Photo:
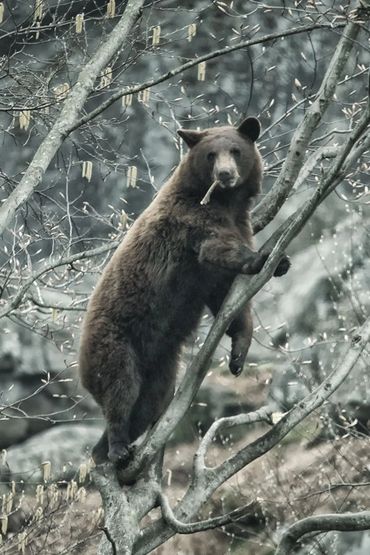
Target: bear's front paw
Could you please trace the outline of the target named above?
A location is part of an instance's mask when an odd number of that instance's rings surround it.
[[[132,455],[132,447],[126,444],[117,442],[110,445],[108,456],[109,460],[114,464],[119,464],[121,465],[128,462]]]
[[[279,277],[287,273],[291,265],[290,258],[286,255],[284,255],[280,261],[273,275],[276,277]]]
[[[229,367],[230,371],[234,376],[238,377],[241,373],[243,369],[245,357],[241,354],[237,355],[232,355],[230,360]]]
[[[251,275],[258,274],[262,270],[263,266],[266,261],[268,257],[268,253],[254,253],[250,255],[250,259],[243,265],[242,269],[242,273],[245,274]]]

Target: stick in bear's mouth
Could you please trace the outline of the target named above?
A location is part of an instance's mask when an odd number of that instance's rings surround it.
[[[212,193],[219,183],[216,179],[209,188],[204,196],[200,202],[201,205],[205,205],[209,203],[210,197]]]

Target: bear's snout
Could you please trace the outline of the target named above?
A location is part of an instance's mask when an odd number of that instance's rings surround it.
[[[218,182],[222,188],[234,187],[237,183],[239,178],[239,174],[237,166],[233,157],[228,153],[220,153],[216,158],[213,170],[213,175],[214,181]]]
[[[218,172],[218,180],[219,180],[223,182],[230,180],[232,177],[232,172],[228,169],[223,169]]]
[[[214,180],[218,182],[222,188],[232,187],[236,186],[238,182],[239,176],[237,169],[229,168],[223,168],[218,171],[214,171]]]

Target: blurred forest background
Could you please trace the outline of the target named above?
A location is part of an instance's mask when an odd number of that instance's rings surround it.
[[[180,127],[198,128],[239,123],[248,114],[260,118],[263,131],[258,143],[265,164],[264,193],[269,191],[280,171],[293,135],[321,84],[348,17],[348,4],[336,0],[271,2],[236,0],[147,1],[130,43],[116,53],[95,84],[81,115],[90,114],[125,86],[146,83],[196,57],[244,41],[317,24],[317,29],[280,37],[210,59],[141,92],[121,97],[94,118],[81,123],[63,142],[34,194],[20,207],[0,242],[0,405],[1,553],[95,553],[101,532],[102,513],[99,496],[89,482],[89,451],[101,433],[103,422],[97,407],[79,386],[76,368],[80,322],[89,296],[112,250],[136,216],[145,208],[182,157],[184,147],[175,131]],[[352,330],[364,322],[370,310],[369,153],[366,149],[336,190],[324,201],[288,250],[293,266],[285,278],[270,281],[254,299],[254,339],[244,373],[236,380],[228,372],[229,339],[223,339],[195,402],[169,442],[163,472],[171,502],[181,497],[189,477],[194,446],[215,419],[257,409],[265,404],[282,413],[292,408],[341,361]],[[174,538],[155,552],[163,554],[273,554],[279,530],[301,517],[326,511],[337,512],[367,508],[370,484],[369,447],[370,411],[369,361],[363,360],[334,396],[290,434],[275,449],[224,484],[207,509],[222,511],[257,498],[258,508],[253,515],[218,530]],[[1,131],[0,172],[2,201],[15,188],[51,126],[80,71],[119,20],[126,2],[109,0],[9,0],[0,3],[0,119]],[[258,246],[309,197],[351,129],[368,96],[369,32],[364,22],[332,100],[312,137],[306,153],[313,163],[272,223],[255,237]],[[328,532],[301,546],[299,553],[367,554],[370,550],[370,535],[366,532]],[[258,425],[219,436],[210,453],[214,460],[259,435]],[[183,368],[203,342],[212,318],[206,313],[198,333],[184,350]]]

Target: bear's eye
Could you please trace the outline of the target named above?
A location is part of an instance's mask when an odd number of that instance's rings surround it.
[[[241,151],[237,148],[232,148],[230,152],[235,158],[239,158],[241,154]]]
[[[209,152],[207,156],[207,158],[209,162],[213,162],[214,161],[216,157],[216,153],[214,152]]]

